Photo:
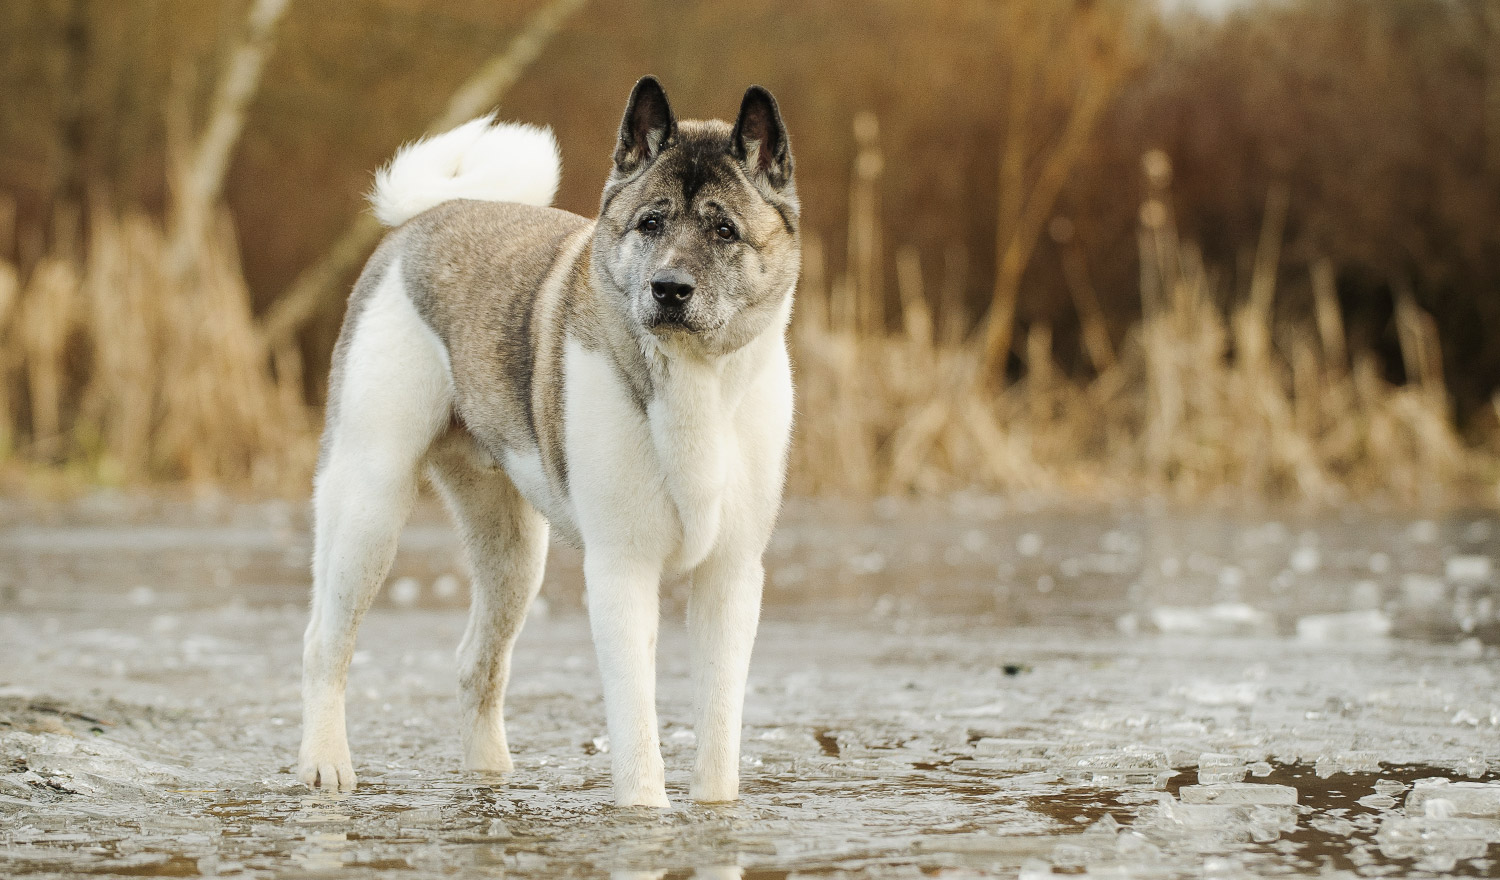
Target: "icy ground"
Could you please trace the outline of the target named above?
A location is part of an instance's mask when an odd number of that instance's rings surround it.
[[[1500,523],[1485,515],[1189,516],[1138,508],[1077,513],[968,498],[941,504],[790,504],[768,562],[770,581],[747,705],[742,803],[702,808],[684,800],[693,744],[681,617],[682,585],[667,585],[661,650],[661,709],[671,811],[610,808],[602,706],[581,606],[577,555],[558,550],[543,598],[519,644],[507,712],[517,772],[500,780],[459,770],[453,661],[466,595],[455,543],[438,513],[425,507],[405,536],[397,571],[365,625],[350,682],[350,736],[362,782],[351,796],[310,795],[290,774],[298,739],[298,669],[308,535],[300,507],[174,503],[99,497],[62,507],[0,502],[0,876],[448,876],[710,878],[984,876],[1235,877],[1295,874],[1334,876],[1500,875],[1500,628],[1496,616]]]

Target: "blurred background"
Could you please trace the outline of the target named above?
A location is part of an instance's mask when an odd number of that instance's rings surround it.
[[[11,0],[0,26],[0,486],[15,493],[94,485],[207,486],[294,498],[308,491],[330,354],[350,285],[379,233],[362,200],[375,170],[404,142],[498,107],[503,118],[553,126],[565,159],[559,207],[593,216],[626,94],[642,73],[661,76],[680,117],[732,117],[745,86],[760,82],[777,94],[791,132],[804,211],[804,273],[791,335],[801,401],[790,484],[796,493],[921,494],[972,488],[1109,498],[1145,492],[1177,498],[1495,502],[1500,466],[1500,296],[1500,3],[1493,0],[1302,0],[1156,3],[1149,0],[745,0],[731,5],[632,0]]]

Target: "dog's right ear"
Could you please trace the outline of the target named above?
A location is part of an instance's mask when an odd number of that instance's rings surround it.
[[[632,90],[622,122],[614,158],[617,171],[622,174],[630,174],[644,163],[653,160],[676,136],[676,121],[663,88],[654,76],[641,77]]]

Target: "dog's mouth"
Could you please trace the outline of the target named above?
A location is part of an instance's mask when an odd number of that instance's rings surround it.
[[[646,328],[653,331],[670,332],[679,331],[694,332],[696,329],[685,316],[677,315],[666,315],[654,314],[646,318],[645,323]]]
[[[649,331],[658,335],[666,335],[682,333],[689,334],[698,334],[710,329],[684,312],[678,311],[667,312],[659,311],[647,315],[643,321],[643,326]]]

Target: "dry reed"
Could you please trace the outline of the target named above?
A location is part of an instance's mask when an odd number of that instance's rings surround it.
[[[1278,328],[1272,320],[1287,192],[1270,193],[1247,301],[1229,309],[1195,247],[1179,238],[1169,207],[1170,161],[1156,152],[1144,159],[1151,194],[1140,212],[1141,319],[1115,351],[1079,259],[1064,248],[1065,269],[1079,312],[1093,377],[1064,378],[1054,366],[1050,327],[1030,326],[1023,345],[1024,379],[998,385],[979,345],[957,341],[960,334],[936,332],[915,251],[897,250],[901,318],[895,331],[853,321],[873,307],[848,300],[865,286],[850,280],[873,272],[852,246],[847,276],[828,282],[821,243],[811,242],[792,336],[798,376],[800,424],[793,453],[792,485],[799,492],[926,493],[973,488],[1113,496],[1146,491],[1188,501],[1219,496],[1336,502],[1373,495],[1412,504],[1440,502],[1487,483],[1496,471],[1493,448],[1467,448],[1456,432],[1442,376],[1436,325],[1408,293],[1397,297],[1397,330],[1410,381],[1398,386],[1383,380],[1372,352],[1349,350],[1333,286],[1333,268],[1323,260],[1312,268],[1316,323]],[[1067,245],[1069,226],[1054,222],[1053,238]],[[874,184],[857,176],[851,204],[865,204],[857,190]],[[867,228],[877,221],[866,215],[850,220]]]
[[[169,269],[170,246],[161,224],[142,215],[96,211],[86,236],[64,234],[23,286],[16,283],[16,267],[0,262],[0,398],[10,403],[0,411],[0,439],[13,464],[73,473],[83,480],[111,484],[167,481],[225,485],[266,493],[304,492],[316,448],[313,414],[302,400],[302,376],[294,355],[269,353],[253,320],[229,218],[221,212],[202,245],[179,271]]]
[[[805,493],[939,493],[970,488],[1113,496],[1150,491],[1186,501],[1219,495],[1333,502],[1375,495],[1408,502],[1439,502],[1498,473],[1494,448],[1465,446],[1453,426],[1434,322],[1405,292],[1396,301],[1397,330],[1409,382],[1395,386],[1383,379],[1372,353],[1349,348],[1326,260],[1311,267],[1314,321],[1278,327],[1273,319],[1286,191],[1270,193],[1247,299],[1231,308],[1194,246],[1180,239],[1169,207],[1170,162],[1160,153],[1146,157],[1150,195],[1140,212],[1141,320],[1117,345],[1106,332],[1080,256],[1068,271],[1094,373],[1083,378],[1065,376],[1054,364],[1051,328],[1034,323],[1022,338],[1024,378],[1009,384],[998,381],[957,302],[965,264],[962,253],[947,252],[938,295],[930,297],[920,254],[905,246],[892,253],[899,318],[889,327],[880,283],[885,268],[876,197],[881,171],[874,118],[862,118],[851,202],[862,207],[852,220],[844,273],[830,279],[823,243],[811,238],[791,338],[797,370],[799,420],[791,464],[793,491]],[[14,266],[0,262],[0,461],[107,483],[187,482],[294,495],[305,493],[316,452],[316,412],[303,400],[301,367],[291,349],[272,350],[251,312],[230,221],[222,210],[184,270],[172,272],[162,224],[141,214],[96,210],[85,235],[64,212],[51,250],[23,282]],[[1069,227],[1054,222],[1053,240],[1069,245]],[[0,234],[8,234],[10,211],[0,207]]]

